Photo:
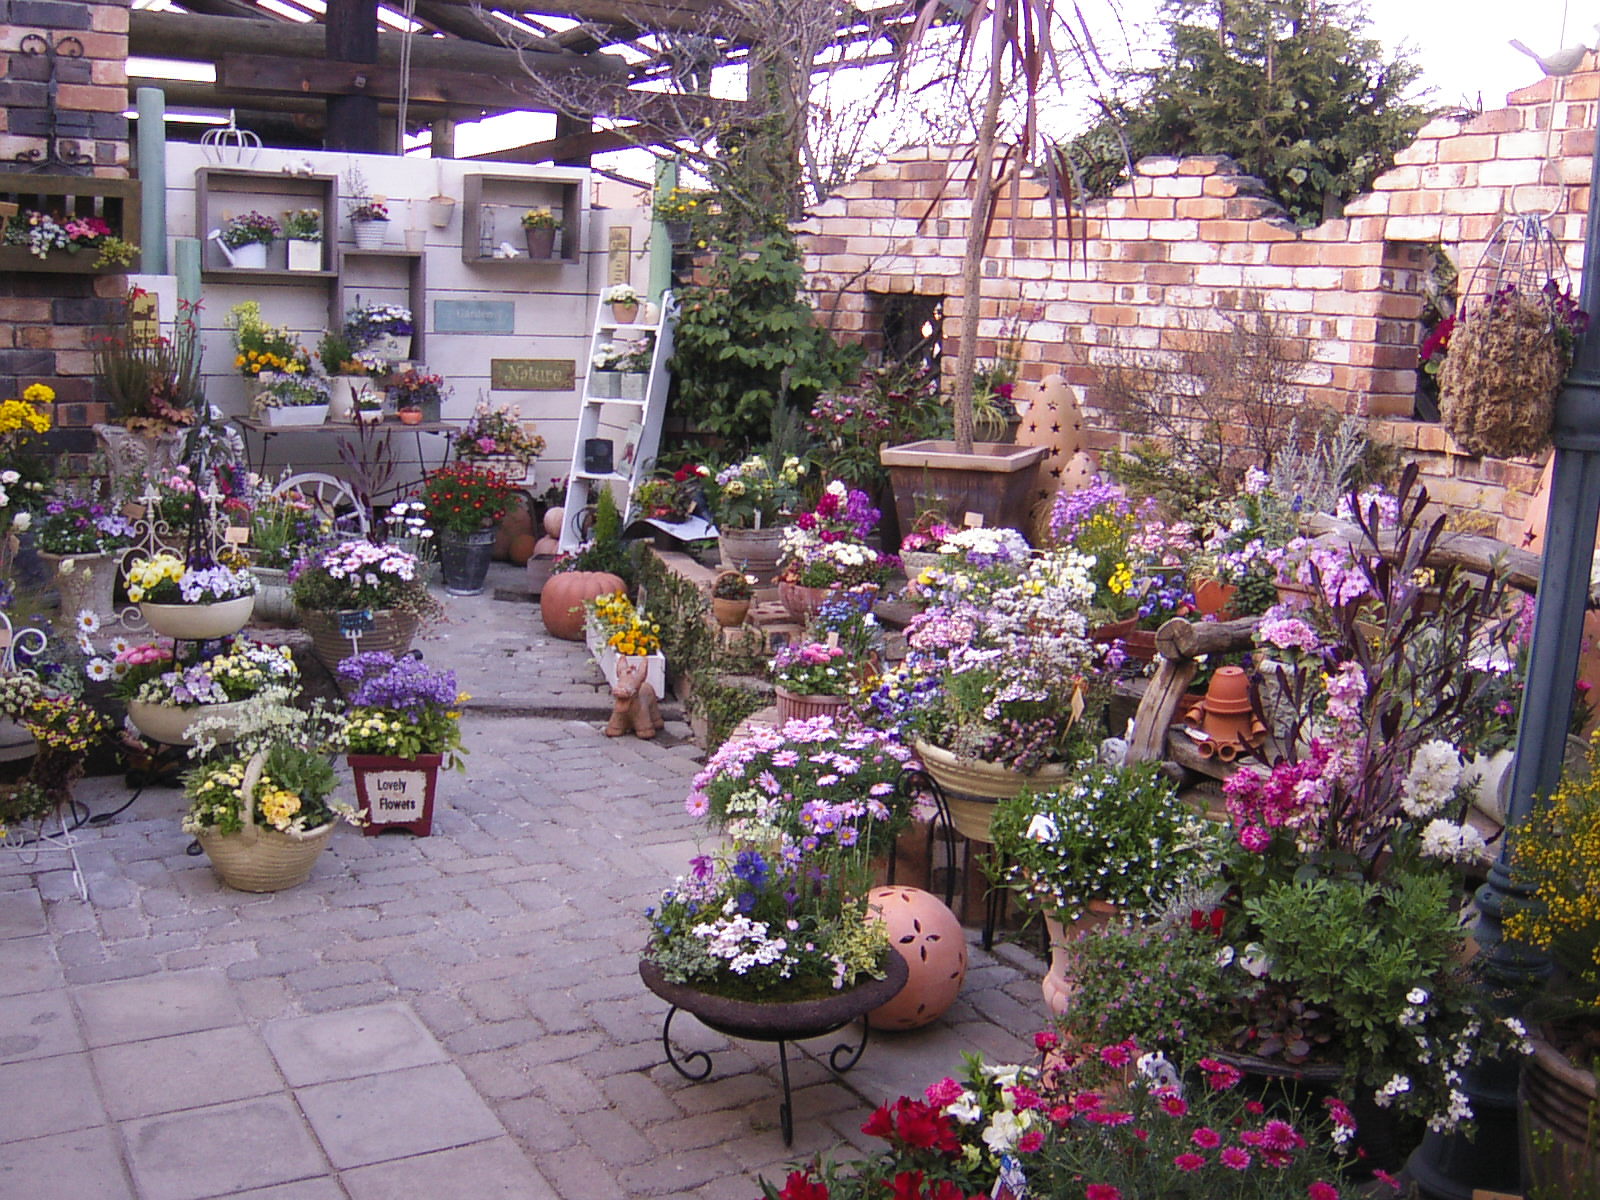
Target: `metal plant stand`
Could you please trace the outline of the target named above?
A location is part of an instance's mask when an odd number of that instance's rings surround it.
[[[649,959],[640,960],[640,975],[647,987],[670,1004],[663,1022],[661,1039],[667,1063],[682,1077],[695,1083],[708,1077],[713,1067],[707,1051],[678,1052],[671,1041],[672,1024],[680,1009],[687,1011],[707,1027],[730,1037],[778,1044],[782,1094],[779,1115],[785,1146],[792,1145],[794,1120],[787,1054],[789,1043],[831,1035],[894,998],[905,985],[910,971],[900,953],[890,950],[884,979],[866,981],[847,991],[814,1000],[766,1003],[731,999],[666,981],[659,968]],[[863,1020],[859,1043],[841,1042],[828,1053],[827,1066],[838,1076],[854,1067],[864,1052],[870,1035]]]
[[[87,901],[88,891],[77,853],[76,828],[83,823],[75,811],[73,821],[69,824],[67,814],[69,808],[76,810],[77,805],[69,800],[56,808],[53,818],[48,818],[28,836],[21,828],[13,830],[0,842],[0,846],[12,852],[24,866],[32,867],[38,863],[40,854],[51,853],[65,854],[70,860],[73,884],[80,900]],[[52,820],[58,827],[53,830],[47,829]]]

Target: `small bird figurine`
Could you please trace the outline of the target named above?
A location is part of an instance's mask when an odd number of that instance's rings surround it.
[[[1512,39],[1509,43],[1511,47],[1533,59],[1538,63],[1545,75],[1554,77],[1570,75],[1578,69],[1592,48],[1582,43],[1562,49],[1548,56],[1542,56],[1518,40]],[[1600,33],[1600,25],[1596,25],[1596,30]]]

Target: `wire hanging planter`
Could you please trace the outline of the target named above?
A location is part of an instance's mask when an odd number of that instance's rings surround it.
[[[1507,218],[1496,228],[1466,286],[1439,377],[1441,420],[1460,447],[1473,454],[1498,457],[1536,456],[1550,446],[1554,402],[1570,365],[1572,351],[1588,320],[1573,298],[1564,251],[1543,214],[1520,214]]]

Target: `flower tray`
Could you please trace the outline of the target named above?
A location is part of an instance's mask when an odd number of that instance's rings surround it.
[[[271,407],[264,410],[266,425],[275,428],[321,425],[326,422],[329,406],[325,404]]]

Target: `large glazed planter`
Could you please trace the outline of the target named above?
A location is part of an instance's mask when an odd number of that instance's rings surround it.
[[[346,756],[355,782],[359,809],[367,819],[362,831],[369,837],[390,829],[405,829],[418,836],[428,836],[431,832],[439,770],[444,757],[440,754],[423,754],[410,758],[381,755],[351,753]]]
[[[1030,772],[1021,772],[1000,764],[959,758],[952,752],[917,739],[911,745],[928,773],[943,791],[952,822],[960,833],[971,840],[987,843],[991,841],[990,827],[997,800],[1013,797],[1025,787],[1051,788],[1066,780],[1070,768],[1064,764],[1048,764]]]
[[[899,528],[911,531],[919,514],[937,510],[960,524],[968,512],[981,514],[987,527],[1028,528],[1037,464],[1046,456],[1046,446],[1026,447],[996,443],[975,443],[972,454],[959,453],[952,441],[926,440],[880,449],[880,460],[889,470]]]
[[[284,833],[274,829],[249,825],[235,834],[203,830],[195,835],[223,883],[237,890],[257,893],[279,891],[299,885],[307,879],[316,861],[328,844],[337,822],[331,822],[305,834]]]
[[[719,548],[720,564],[725,568],[739,570],[756,575],[761,582],[769,582],[776,571],[782,551],[783,526],[754,529],[719,529]]]
[[[165,604],[142,602],[139,606],[141,616],[155,633],[180,639],[199,640],[225,637],[236,633],[248,623],[254,609],[256,597],[252,594],[210,604]]]
[[[383,651],[399,656],[409,650],[420,622],[416,614],[408,611],[379,609],[371,612],[371,628],[354,634],[354,647],[351,635],[343,631],[339,614],[315,610],[301,610],[301,626],[311,636],[314,656],[332,672],[341,661],[353,654]]]
[[[707,1026],[728,1036],[760,1041],[791,1041],[826,1035],[893,999],[907,982],[908,970],[900,954],[889,954],[884,979],[870,979],[847,990],[816,999],[762,1002],[736,999],[711,994],[688,985],[668,983],[656,963],[644,957],[639,963],[640,976],[649,989],[670,1004],[689,1012]]]
[[[495,532],[491,529],[483,529],[472,533],[442,532],[439,537],[440,570],[444,587],[448,594],[456,596],[475,596],[483,593],[491,561]]]
[[[1593,1130],[1597,1109],[1597,1080],[1594,1074],[1577,1066],[1541,1034],[1532,1035],[1533,1055],[1524,1061],[1519,1089],[1520,1134],[1526,1186],[1552,1195],[1577,1196],[1593,1195],[1600,1182],[1600,1154],[1596,1150]]]
[[[136,728],[147,738],[166,745],[189,746],[195,743],[187,734],[188,726],[203,718],[218,717],[226,719],[235,717],[243,706],[243,702],[184,706],[128,700],[127,705],[128,716]],[[215,736],[214,740],[221,742],[231,741],[231,735],[225,732]]]
[[[838,717],[848,710],[850,703],[847,697],[827,695],[793,693],[780,685],[775,690],[777,702],[777,712],[780,722],[809,719],[820,716]]]

